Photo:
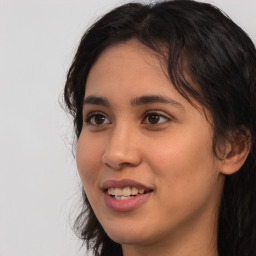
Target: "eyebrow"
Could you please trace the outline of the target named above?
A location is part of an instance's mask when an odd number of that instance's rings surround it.
[[[184,108],[183,107],[179,102],[178,102],[170,98],[159,95],[146,95],[144,96],[140,96],[142,97],[135,98],[131,100],[131,105],[136,106],[149,104],[160,103],[176,105],[176,106]]]
[[[105,98],[93,96],[90,96],[86,97],[83,101],[83,105],[89,104],[96,105],[101,105],[106,107],[110,107],[110,105],[109,101]]]
[[[161,103],[167,104],[171,104],[175,106],[183,108],[183,106],[178,102],[170,98],[159,95],[144,95],[144,96],[133,98],[130,102],[132,106],[138,106],[150,104]],[[111,105],[107,98],[94,96],[87,96],[83,101],[83,105],[91,104],[94,105],[101,105],[105,107],[110,107]]]

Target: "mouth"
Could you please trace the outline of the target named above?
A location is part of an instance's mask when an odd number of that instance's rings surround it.
[[[103,193],[104,191],[105,197],[106,205],[111,209],[115,211],[129,211],[134,209],[141,205],[142,203],[146,202],[149,197],[152,193],[153,189],[145,185],[133,180],[125,179],[123,180],[109,180],[103,183],[102,187]]]
[[[126,186],[128,187],[122,188],[116,188],[112,187],[107,189],[106,192],[113,198],[117,200],[127,200],[135,197],[139,195],[145,194],[153,191],[151,190],[146,190],[142,188],[132,187]]]

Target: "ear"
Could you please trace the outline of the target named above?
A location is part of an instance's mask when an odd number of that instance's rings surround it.
[[[246,160],[250,152],[251,146],[251,135],[249,130],[245,127],[240,127],[240,128],[230,134],[229,133],[229,138],[225,141],[224,146],[224,151],[221,151],[224,153],[224,157],[222,158],[219,171],[223,174],[228,175],[230,175],[236,172],[242,167]]]

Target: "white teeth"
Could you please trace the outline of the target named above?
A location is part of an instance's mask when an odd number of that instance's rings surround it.
[[[135,187],[126,187],[122,189],[118,188],[108,188],[108,194],[109,194],[113,196],[118,200],[123,200],[131,198],[139,193],[139,194],[143,194],[144,193],[144,189],[139,189]]]
[[[119,197],[115,196],[115,199],[120,200],[126,200],[132,198],[132,196],[123,196]]]
[[[132,187],[131,191],[131,195],[135,195],[138,194],[138,189],[134,187]]]
[[[144,189],[139,189],[139,194],[143,194],[144,193]]]
[[[122,191],[122,195],[125,196],[130,196],[131,192],[131,191],[130,187],[125,187],[127,188],[123,188]]]
[[[110,195],[115,195],[114,190],[114,188],[110,188],[109,187],[108,192]]]
[[[114,191],[114,195],[119,196],[123,195],[122,194],[122,189],[118,188],[115,188]]]

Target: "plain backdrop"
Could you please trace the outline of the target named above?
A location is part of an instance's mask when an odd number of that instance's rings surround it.
[[[72,121],[61,108],[59,104],[63,90],[67,70],[70,65],[80,39],[86,28],[101,15],[115,6],[128,1],[100,0],[0,0],[0,256],[71,256],[86,255],[85,250],[80,248],[81,244],[71,230],[72,222],[79,206],[81,185],[76,170],[75,161],[72,155]],[[256,41],[256,0],[215,0],[210,2],[220,7]]]

